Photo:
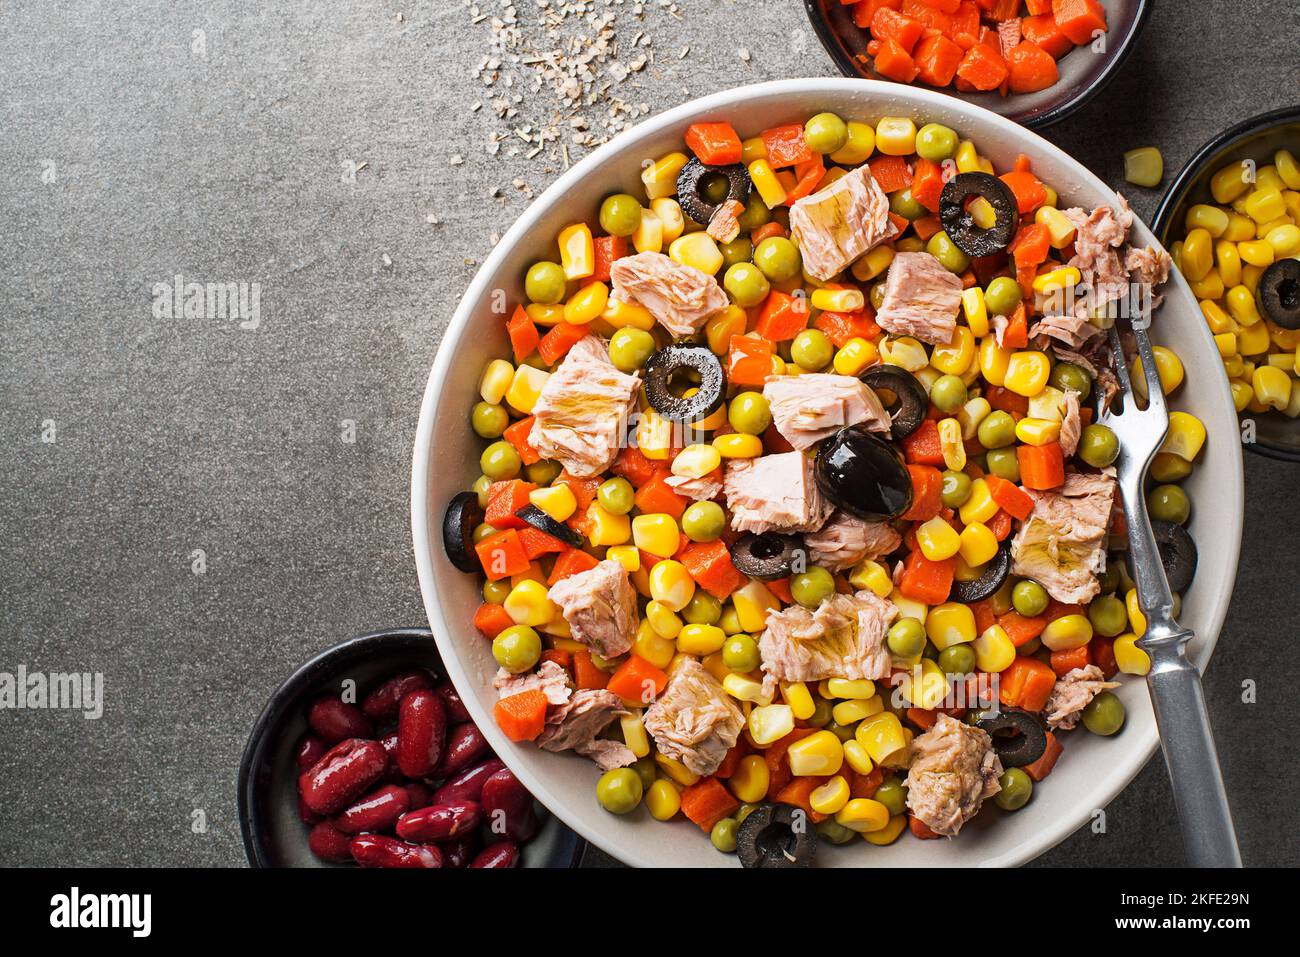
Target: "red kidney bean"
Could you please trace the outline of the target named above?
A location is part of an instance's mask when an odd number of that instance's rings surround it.
[[[308,836],[308,847],[316,857],[324,861],[340,863],[351,862],[353,858],[351,850],[352,836],[339,831],[328,821],[322,821],[313,827]]]
[[[369,738],[373,736],[374,730],[373,725],[358,708],[337,698],[319,698],[310,707],[307,718],[309,725],[329,746],[349,738]]]
[[[363,700],[361,708],[365,716],[376,723],[383,723],[393,719],[397,716],[401,700],[410,691],[433,688],[433,681],[429,674],[422,670],[414,670],[398,674],[386,680],[369,692]]]
[[[449,719],[453,723],[467,722],[472,720],[469,712],[459,694],[450,682],[444,682],[435,689],[435,693],[439,696],[443,703]]]
[[[503,767],[492,774],[484,781],[480,799],[485,822],[494,836],[504,836],[521,843],[527,840],[535,833],[537,826],[534,799],[508,768]]]
[[[299,778],[299,789],[306,806],[318,814],[331,815],[341,810],[365,792],[383,775],[387,762],[383,748],[378,742],[352,738],[337,744],[321,758],[319,762]]]
[[[446,747],[441,762],[431,776],[438,779],[450,778],[479,761],[490,753],[490,744],[479,729],[474,724],[460,724],[453,728],[447,738]]]
[[[411,801],[407,788],[391,783],[371,792],[335,816],[333,823],[338,830],[346,834],[353,835],[365,832],[383,832],[391,829],[399,818],[410,809]]]
[[[314,734],[308,733],[301,738],[297,747],[295,759],[299,772],[306,771],[318,762],[328,748],[321,738]]]
[[[441,851],[435,846],[410,844],[383,835],[365,834],[353,838],[350,848],[353,859],[363,867],[380,868],[440,868],[443,864]]]
[[[479,801],[484,783],[495,772],[505,767],[501,759],[491,758],[464,771],[442,784],[433,794],[432,803],[454,803],[462,801]]]
[[[408,810],[416,810],[427,806],[432,803],[433,792],[427,785],[419,781],[407,782],[404,786],[408,794],[409,802]]]
[[[442,758],[447,737],[446,713],[441,700],[430,690],[421,689],[409,693],[402,699],[399,710],[397,761],[402,773],[411,778],[421,778],[430,774]]]
[[[412,841],[443,841],[474,829],[482,818],[480,806],[474,802],[462,802],[455,804],[437,804],[404,814],[397,822],[396,830],[399,837]]]
[[[519,855],[519,847],[515,842],[508,840],[502,840],[488,846],[475,857],[469,867],[477,869],[498,869],[513,868],[517,866]]]
[[[298,801],[298,811],[300,819],[306,824],[313,825],[323,820],[323,816],[312,811],[300,794]]]
[[[398,735],[395,731],[383,736],[379,740],[387,756],[388,761],[387,766],[383,779],[391,783],[405,783],[407,779],[400,769],[397,759],[397,751]]]
[[[444,866],[448,868],[466,868],[474,858],[478,847],[478,838],[476,833],[472,831],[460,835],[440,845],[443,855]]]

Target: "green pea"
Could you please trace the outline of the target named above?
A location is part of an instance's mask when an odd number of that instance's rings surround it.
[[[743,823],[746,818],[754,811],[758,809],[759,805],[755,804],[742,804],[734,816],[738,823]]]
[[[607,480],[600,485],[597,490],[597,500],[600,506],[612,514],[621,515],[629,513],[634,505],[634,490],[631,484],[626,478],[616,477]]]
[[[800,274],[802,262],[799,250],[792,241],[785,237],[773,236],[762,240],[754,251],[754,263],[771,282],[783,282]]]
[[[1011,482],[1018,483],[1020,479],[1019,458],[1014,448],[990,449],[986,454],[986,471]]]
[[[927,123],[917,131],[915,147],[917,154],[923,158],[937,163],[955,156],[959,143],[959,138],[956,132],[946,126],[935,123]]]
[[[994,798],[996,805],[1006,811],[1014,811],[1024,806],[1032,798],[1033,784],[1032,780],[1026,772],[1020,768],[1016,767],[1007,769],[1001,774],[998,781],[1000,789]]]
[[[1102,691],[1082,710],[1082,719],[1085,726],[1092,733],[1103,736],[1109,736],[1118,732],[1124,724],[1126,715],[1124,706],[1118,697],[1108,691]]]
[[[511,590],[511,586],[508,580],[485,581],[482,591],[484,601],[489,603],[500,604],[504,602]]]
[[[872,285],[869,292],[869,300],[873,309],[879,311],[883,305],[886,293],[886,284],[883,280]]]
[[[522,466],[521,458],[513,445],[506,441],[497,441],[488,446],[480,456],[480,466],[483,473],[494,481],[499,481],[513,478],[517,476]]]
[[[722,647],[723,662],[729,670],[739,673],[748,673],[758,668],[761,662],[761,658],[756,640],[748,634],[737,634],[728,638]]]
[[[761,435],[771,424],[772,419],[768,401],[761,392],[747,391],[740,393],[731,400],[728,409],[728,419],[730,426],[738,432],[754,435]]]
[[[771,212],[756,191],[750,194],[744,211],[737,219],[743,231],[751,232],[771,221]]]
[[[528,481],[538,485],[550,485],[559,475],[563,468],[558,462],[551,460],[541,460],[524,467],[524,471]]]
[[[811,566],[805,572],[792,576],[790,583],[791,594],[797,603],[807,608],[815,608],[826,598],[833,594],[835,590],[834,580],[830,572],[824,568],[817,566]]]
[[[563,268],[554,262],[542,261],[533,264],[527,272],[525,279],[525,292],[530,301],[541,304],[555,304],[561,302],[565,297],[567,281]]]
[[[1113,558],[1108,558],[1105,569],[1099,577],[1100,590],[1103,594],[1116,592],[1122,585],[1121,563]]]
[[[1058,362],[1053,368],[1049,376],[1049,383],[1063,392],[1071,390],[1079,393],[1080,401],[1086,400],[1091,393],[1092,381],[1089,375],[1083,368],[1076,364],[1068,362]]]
[[[832,720],[826,727],[825,730],[829,731],[835,735],[842,743],[852,740],[855,736],[856,724],[842,725]]]
[[[968,393],[967,387],[960,377],[950,374],[945,374],[936,379],[930,390],[930,400],[941,412],[952,413],[958,410],[967,401]]]
[[[656,344],[652,335],[647,331],[629,326],[616,330],[610,340],[608,349],[611,361],[621,372],[630,373],[640,368],[656,350]]]
[[[1128,625],[1128,616],[1124,603],[1111,593],[1094,598],[1088,609],[1088,617],[1095,631],[1105,637],[1114,637],[1122,633]]]
[[[698,501],[687,507],[681,518],[681,530],[694,542],[712,542],[720,538],[726,526],[726,519],[722,507],[711,501]]]
[[[532,669],[538,662],[542,649],[540,635],[532,628],[525,625],[513,625],[501,631],[492,641],[492,649],[493,655],[498,664],[512,674],[518,674]]]
[[[729,267],[724,275],[723,284],[735,303],[743,308],[747,308],[757,305],[767,298],[770,291],[770,283],[762,271],[750,262],[739,262]]]
[[[987,309],[991,314],[1000,315],[1010,315],[1022,301],[1022,291],[1017,281],[1008,276],[1000,276],[991,280],[985,290],[984,298]]]
[[[915,618],[907,617],[896,621],[890,628],[887,634],[887,643],[891,653],[903,658],[910,658],[923,652],[926,644],[926,634],[923,624]]]
[[[953,273],[962,273],[970,266],[970,259],[968,255],[960,250],[951,240],[947,233],[941,230],[933,235],[926,244],[926,251],[935,257],[948,270]]]
[[[649,789],[654,783],[657,778],[657,767],[653,757],[648,756],[638,760],[629,767],[636,772],[642,783],[643,791]]]
[[[632,235],[640,225],[642,216],[642,208],[637,198],[627,194],[614,194],[604,199],[599,212],[599,220],[602,230],[613,236],[626,237]]]
[[[905,188],[889,194],[889,206],[891,212],[910,221],[914,221],[930,214],[929,210],[922,204],[914,198],[910,188]]]
[[[899,778],[891,777],[880,785],[875,795],[874,799],[885,805],[893,817],[905,812],[906,806],[907,789]]]
[[[680,612],[681,617],[688,623],[713,625],[720,619],[722,610],[721,602],[712,595],[702,589],[697,588],[688,604]]]
[[[975,652],[965,643],[950,646],[940,652],[937,661],[940,668],[945,675],[965,675],[974,671],[976,663]]]
[[[1152,518],[1180,524],[1185,524],[1190,516],[1190,501],[1185,491],[1180,486],[1169,484],[1156,486],[1148,495],[1148,510]]]
[[[484,402],[480,401],[474,405],[471,414],[471,425],[476,434],[484,438],[492,439],[499,438],[509,424],[509,416],[503,405]]]
[[[804,138],[806,144],[813,152],[824,155],[836,152],[844,146],[848,138],[848,129],[846,123],[837,115],[827,112],[814,115],[805,123]]]
[[[604,809],[612,813],[622,815],[629,813],[640,804],[644,789],[640,776],[630,768],[616,768],[602,775],[597,784],[597,800]]]
[[[833,845],[841,845],[849,843],[858,836],[856,832],[840,823],[832,816],[817,823],[814,828],[820,838]]]
[[[832,722],[834,702],[819,696],[815,696],[814,712],[811,717],[806,719],[806,723],[815,727],[824,727]]]
[[[1156,455],[1150,466],[1149,473],[1153,480],[1159,483],[1168,483],[1179,482],[1186,478],[1192,472],[1192,463],[1175,454],[1169,453],[1161,453]]]
[[[1046,611],[1049,601],[1049,597],[1043,586],[1037,582],[1026,578],[1015,585],[1012,592],[1012,603],[1016,612],[1025,617],[1035,617]]]
[[[1008,412],[997,410],[992,412],[981,421],[977,429],[977,437],[981,445],[988,449],[998,449],[1010,446],[1016,441],[1015,430],[1015,420]]]
[[[1087,464],[1097,468],[1103,468],[1113,463],[1119,454],[1119,442],[1114,432],[1107,426],[1100,424],[1090,424],[1082,430],[1077,454]]]
[[[834,347],[829,338],[818,329],[805,329],[797,334],[791,344],[791,355],[794,362],[801,368],[810,372],[815,372],[827,366],[833,358]]]
[[[723,256],[724,267],[729,267],[738,263],[747,263],[752,259],[753,251],[753,246],[748,236],[741,235],[734,240],[720,245],[719,249]]]
[[[969,475],[959,471],[946,470],[942,475],[941,498],[943,503],[946,507],[956,509],[966,502],[970,495],[973,483]]]
[[[482,475],[472,484],[471,489],[476,495],[478,499],[478,503],[481,508],[486,508],[488,503],[490,486],[492,485],[492,479],[485,475]]]
[[[737,846],[737,834],[739,825],[735,818],[727,817],[717,822],[710,831],[710,839],[714,847],[722,853],[734,853]]]

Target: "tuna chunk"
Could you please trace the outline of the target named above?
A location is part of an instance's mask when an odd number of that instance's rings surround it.
[[[1045,347],[1050,344],[1048,340],[1053,339],[1072,349],[1078,349],[1090,339],[1101,334],[1101,330],[1087,321],[1087,314],[1080,313],[1067,315],[1055,313],[1043,316],[1030,330],[1030,337],[1039,345]]]
[[[1154,247],[1134,247],[1127,250],[1125,255],[1124,266],[1129,273],[1132,281],[1144,283],[1153,287],[1158,286],[1167,281],[1172,262],[1168,253]]]
[[[949,271],[933,256],[926,252],[898,253],[890,265],[886,280],[884,299],[876,317],[877,324],[890,333],[912,336],[922,341],[934,344],[948,344],[953,336],[963,288],[960,278]]]
[[[639,376],[623,374],[610,362],[606,345],[599,337],[589,335],[574,345],[556,370],[549,376],[533,409],[535,420],[528,440],[543,458],[558,460],[571,476],[582,477],[596,475],[608,469],[619,451],[627,431],[629,417],[640,383]]]
[[[851,595],[837,593],[826,599],[813,611],[798,605],[768,612],[765,629],[759,638],[765,693],[774,693],[779,681],[819,681],[826,678],[877,679],[886,677],[890,670],[890,655],[885,646],[886,631],[898,612],[893,603],[864,589]]]
[[[913,759],[906,781],[908,790],[907,805],[910,811],[935,833],[949,837],[956,836],[963,825],[977,814],[984,800],[1000,791],[998,779],[1003,770],[999,758],[993,750],[991,737],[984,731],[939,712],[934,726],[913,741]]]
[[[1078,207],[1067,208],[1064,213],[1076,227],[1075,253],[1068,264],[1079,269],[1084,283],[1090,288],[1088,300],[1079,303],[1084,314],[1089,307],[1096,309],[1111,301],[1126,296],[1128,291],[1128,274],[1118,252],[1126,243],[1133,216],[1126,201],[1119,196],[1120,210],[1118,214],[1108,205],[1098,206],[1089,213]]]
[[[1099,668],[1091,664],[1081,668],[1074,668],[1058,679],[1052,689],[1044,708],[1047,723],[1053,730],[1072,730],[1079,722],[1082,710],[1101,692],[1118,686],[1118,682],[1108,682]]]
[[[774,423],[778,431],[795,449],[804,450],[845,427],[860,424],[873,431],[889,431],[892,421],[872,389],[856,377],[833,374],[768,376],[762,393],[769,403]]]
[[[715,278],[694,267],[679,264],[662,253],[644,252],[615,261],[610,271],[614,297],[623,301],[635,301],[648,310],[663,327],[675,336],[686,336],[697,332],[711,315],[727,307],[729,299]]]
[[[696,501],[703,501],[715,499],[723,491],[723,483],[715,469],[715,473],[700,477],[672,475],[664,479],[666,484],[679,494]]]
[[[498,672],[493,682],[494,688],[498,690],[499,698],[505,698],[535,689],[543,691],[550,705],[563,705],[568,701],[571,693],[568,672],[555,662],[547,660],[542,662],[536,670],[524,674],[514,675],[502,668]]]
[[[815,482],[812,459],[797,451],[747,459],[729,459],[725,467],[724,489],[733,531],[761,533],[768,531],[797,532],[815,531],[823,525],[833,507],[824,500]]]
[[[1050,491],[1026,490],[1036,501],[1033,510],[1012,542],[1013,574],[1037,580],[1057,602],[1081,605],[1099,594],[1099,583],[1095,576],[1105,570],[1105,543],[1109,527],[1115,489],[1114,477],[1106,474],[1092,475],[1068,473],[1061,489]]]
[[[664,690],[646,712],[643,721],[646,730],[653,738],[659,753],[680,762],[695,774],[706,776],[715,772],[728,752],[735,744],[744,723],[743,714],[720,684],[697,660],[688,658],[677,666]]]
[[[608,690],[578,690],[570,700],[550,714],[536,744],[545,750],[552,751],[572,750],[593,760],[604,770],[631,765],[637,758],[623,742],[597,737],[614,720],[628,713],[621,699]]]
[[[572,575],[551,586],[548,596],[560,609],[571,630],[573,637],[604,658],[617,657],[631,648],[638,622],[636,593],[629,581],[626,569],[618,561],[604,560],[592,569]]]
[[[889,220],[889,200],[864,164],[825,189],[795,202],[790,210],[791,232],[800,249],[805,270],[820,281],[826,282],[868,251],[896,234],[897,230]]]
[[[1064,407],[1059,441],[1064,455],[1068,458],[1076,452],[1081,435],[1082,428],[1080,413],[1079,393],[1073,390],[1067,390],[1064,394]]]
[[[867,522],[841,511],[836,511],[820,530],[804,535],[804,542],[809,554],[809,563],[835,571],[850,567],[865,559],[874,559],[892,552],[901,545],[901,537],[893,526],[884,522]]]

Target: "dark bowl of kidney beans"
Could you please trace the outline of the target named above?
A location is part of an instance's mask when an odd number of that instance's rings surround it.
[[[277,689],[252,730],[241,764],[238,786],[239,814],[249,863],[258,867],[571,867],[579,862],[585,843],[537,803],[492,751],[444,674],[430,630],[409,627],[355,637],[322,652],[304,664]]]

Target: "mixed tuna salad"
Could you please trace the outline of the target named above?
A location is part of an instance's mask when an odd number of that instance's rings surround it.
[[[1171,263],[1164,251],[1129,245],[1129,207],[1065,208],[1024,156],[1001,173],[954,129],[891,116],[870,124],[825,113],[744,139],[724,120],[690,126],[682,148],[645,165],[637,192],[604,197],[596,217],[561,230],[552,258],[527,269],[525,298],[505,323],[513,356],[488,363],[469,420],[485,441],[479,480],[449,504],[444,529],[449,560],[485,581],[475,621],[499,665],[495,719],[508,738],[590,758],[602,771],[594,798],[609,812],[692,822],[748,867],[809,865],[820,842],[953,838],[989,804],[1009,813],[1025,805],[1078,731],[1113,736],[1126,718],[1112,678],[1145,673],[1144,620],[1121,556],[1127,538],[1112,465],[1119,451],[1115,433],[1093,420],[1118,391],[1106,330],[1119,317],[1149,316]],[[1154,467],[1150,506],[1172,590],[1187,589],[1197,564],[1183,480],[1206,438],[1199,421],[1178,411]],[[1172,393],[1184,378],[1177,355],[1158,350],[1159,376]]]

